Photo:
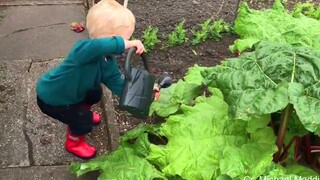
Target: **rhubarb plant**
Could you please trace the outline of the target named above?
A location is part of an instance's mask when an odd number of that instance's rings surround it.
[[[228,105],[224,102],[222,94],[218,89],[210,88],[209,91],[214,95],[210,97],[199,96],[195,99],[195,106],[181,105],[181,113],[169,116],[166,122],[159,127],[155,127],[150,125],[142,125],[124,135],[121,139],[119,148],[110,154],[90,161],[85,163],[73,163],[70,167],[71,171],[75,173],[79,176],[91,171],[98,170],[101,172],[99,179],[141,179],[150,180],[154,178],[163,179],[171,179],[174,177],[178,179],[203,179],[208,180],[217,178],[223,174],[233,178],[242,178],[246,175],[256,177],[268,172],[264,170],[272,164],[272,155],[276,150],[274,143],[275,137],[273,134],[272,129],[266,126],[268,122],[268,116],[261,116],[255,121],[247,121],[230,119],[228,115]],[[159,144],[150,142],[149,134],[153,134],[156,137],[165,137],[167,142]],[[163,142],[160,138],[159,142]]]
[[[309,131],[319,135],[320,133],[320,110],[318,105],[320,102],[320,97],[319,90],[320,86],[319,79],[320,75],[318,70],[320,69],[320,51],[316,49],[308,47],[297,47],[286,43],[268,42],[261,42],[255,47],[255,51],[246,53],[235,59],[227,59],[220,65],[208,70],[206,82],[209,86],[216,87],[222,90],[226,101],[230,106],[230,112],[236,119],[240,118],[244,118],[251,115],[260,115],[273,113],[278,111],[282,111],[283,117],[278,137],[278,146],[280,150],[283,143],[284,137],[291,114],[296,113],[303,126]]]
[[[228,175],[232,178],[237,178],[242,179],[247,176],[257,177],[265,172],[266,167],[270,165],[272,161],[272,155],[276,150],[274,143],[275,137],[271,128],[266,126],[269,120],[268,116],[261,116],[254,121],[238,120],[230,119],[228,115],[228,106],[224,101],[221,93],[218,89],[212,88],[208,88],[212,96],[208,97],[200,96],[195,99],[195,106],[181,105],[181,113],[170,116],[160,127],[161,134],[168,138],[168,143],[164,146],[150,145],[150,153],[147,159],[161,169],[168,177],[179,176],[183,179],[215,179],[222,174]]]
[[[160,179],[168,180],[175,179],[184,179],[188,180],[201,179],[205,180],[218,179],[243,179],[246,177],[250,177],[254,179],[268,177],[268,178],[283,177],[311,177],[315,176],[315,172],[304,167],[300,166],[295,166],[293,170],[282,167],[272,162],[272,156],[277,150],[274,143],[275,137],[272,129],[267,126],[271,115],[266,115],[251,117],[247,119],[234,119],[229,117],[229,106],[224,100],[222,93],[219,89],[209,87],[210,96],[198,96],[192,106],[182,104],[180,113],[169,116],[166,121],[160,125],[140,125],[127,133],[121,137],[119,147],[111,153],[83,163],[72,163],[70,167],[71,172],[75,173],[78,177],[91,171],[100,171],[99,180],[106,179],[141,179],[145,180]],[[153,138],[149,138],[152,134]]]
[[[302,46],[313,47],[320,50],[320,30],[320,21],[302,15],[295,17],[286,10],[282,4],[280,0],[276,0],[272,9],[267,9],[263,11],[250,9],[245,2],[241,3],[238,11],[238,15],[235,21],[234,31],[241,37],[229,48],[233,52],[240,52],[244,51],[253,47],[253,45],[261,41],[265,40],[277,42],[285,42],[297,46]]]
[[[209,180],[214,179],[243,179],[248,176],[253,179],[264,178],[284,178],[317,177],[317,173],[305,167],[294,164],[284,167],[273,162],[273,155],[279,150],[275,144],[276,137],[272,128],[268,126],[270,119],[270,112],[264,112],[263,109],[286,102],[298,102],[299,97],[293,96],[302,94],[292,90],[287,90],[287,99],[284,95],[286,90],[279,91],[281,95],[277,95],[277,85],[273,84],[271,80],[279,84],[286,83],[287,79],[294,79],[295,83],[308,82],[313,74],[311,70],[312,58],[317,55],[317,50],[309,51],[305,48],[297,49],[287,44],[274,45],[267,42],[256,48],[256,52],[244,54],[237,59],[231,59],[216,67],[201,67],[197,65],[190,67],[185,77],[167,89],[162,89],[160,99],[151,105],[161,102],[161,108],[152,109],[154,113],[162,113],[163,109],[172,109],[162,115],[167,117],[164,123],[157,125],[141,125],[121,136],[119,148],[109,154],[83,163],[71,163],[70,171],[80,176],[91,171],[100,171],[99,179],[143,179],[147,180],[158,179],[184,179],[188,180],[199,179]],[[244,103],[257,109],[259,105],[263,113],[248,111],[253,113],[233,118],[229,113],[237,109],[237,105],[241,110]],[[299,75],[300,67],[306,66],[309,71],[308,76]],[[269,101],[267,105],[260,100],[271,94]],[[240,94],[239,99],[233,98],[235,103],[229,102],[229,98]],[[294,63],[297,67],[294,72],[289,70]],[[206,87],[207,95],[202,92],[202,87]],[[307,105],[307,109],[313,106],[311,102]],[[254,96],[244,97],[252,92]],[[281,85],[279,89],[290,86]],[[258,88],[252,88],[255,82]],[[262,70],[271,73],[266,75]],[[314,95],[310,90],[310,98]],[[170,107],[170,103],[174,104],[174,108]],[[164,91],[171,92],[165,95]],[[256,98],[257,103],[251,99]],[[277,111],[277,107],[271,111]],[[238,104],[241,100],[246,101]],[[292,52],[297,53],[295,57]],[[255,78],[261,80],[256,82]],[[286,77],[287,73],[291,78]],[[254,90],[258,91],[254,95]],[[214,87],[220,87],[220,90]]]

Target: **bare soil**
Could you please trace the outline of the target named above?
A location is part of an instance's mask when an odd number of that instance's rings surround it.
[[[215,20],[222,19],[232,25],[236,16],[236,12],[238,5],[238,0],[152,0],[129,0],[128,7],[136,17],[136,30],[133,37],[142,37],[142,32],[149,26],[159,28],[158,37],[162,42],[155,49],[148,53],[148,57],[150,61],[150,66],[154,75],[158,78],[163,74],[167,73],[173,76],[175,82],[184,76],[188,68],[197,64],[203,66],[213,66],[218,64],[226,58],[230,58],[236,56],[229,51],[229,46],[232,45],[237,36],[233,35],[224,34],[222,39],[218,41],[210,40],[195,46],[188,42],[182,45],[169,48],[163,48],[163,44],[166,40],[165,37],[172,32],[178,23],[185,19],[185,26],[189,39],[192,39],[191,31],[197,24],[201,23],[210,18],[214,18]],[[120,127],[120,132],[124,133],[141,123],[153,123],[162,121],[162,118],[151,117],[145,120],[135,119],[130,114],[118,110],[117,106],[119,103],[117,97],[114,97],[114,104],[116,108],[117,117]],[[269,8],[273,5],[273,0],[248,0],[249,6],[255,9],[260,9]],[[299,2],[304,2],[307,0],[291,0],[286,3],[287,9],[292,9],[293,5]],[[135,60],[132,66],[141,66],[142,62]],[[122,70],[124,66],[124,58],[122,57],[119,62]],[[121,4],[124,0],[118,0]]]

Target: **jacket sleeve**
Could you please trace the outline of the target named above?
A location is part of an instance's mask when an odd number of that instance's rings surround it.
[[[93,39],[88,39],[79,41],[75,44],[70,53],[68,57],[68,59],[73,59],[75,64],[85,64],[98,59],[97,57],[114,55],[118,55],[123,53],[125,49],[124,41],[122,37],[118,36],[114,36],[116,37]]]
[[[121,96],[122,91],[124,84],[124,79],[123,79],[120,71],[117,65],[116,63],[116,65],[113,72],[108,77],[104,77],[103,82],[112,92],[118,96]]]

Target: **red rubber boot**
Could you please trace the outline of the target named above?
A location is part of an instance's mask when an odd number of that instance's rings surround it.
[[[99,114],[95,112],[92,112],[93,118],[93,124],[97,125],[98,124],[101,122],[101,118]],[[84,109],[85,108],[89,110],[91,110],[92,106],[93,105],[84,105]]]
[[[67,131],[65,146],[66,150],[71,153],[81,158],[85,159],[89,159],[94,157],[96,153],[96,148],[90,145],[85,142],[85,136],[76,136],[71,133],[69,129]]]

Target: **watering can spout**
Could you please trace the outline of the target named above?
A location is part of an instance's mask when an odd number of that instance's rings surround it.
[[[173,78],[169,75],[165,75],[161,77],[158,81],[158,83],[159,89],[163,88],[167,88],[171,86],[172,84]]]

